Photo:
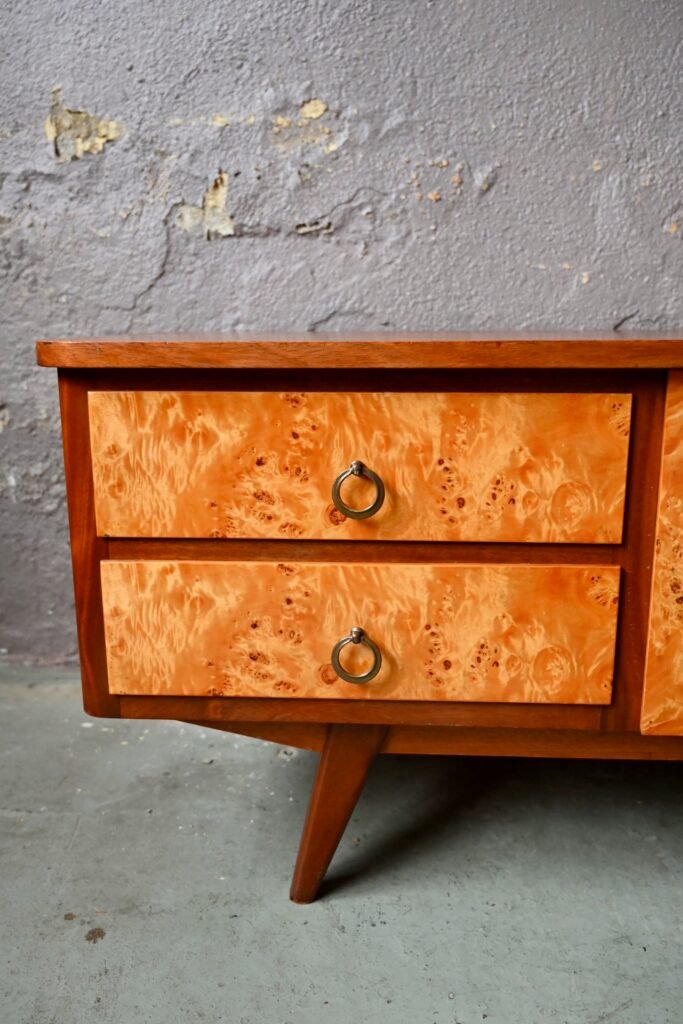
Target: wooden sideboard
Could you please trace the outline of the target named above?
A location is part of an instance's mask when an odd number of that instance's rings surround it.
[[[381,753],[683,759],[683,337],[519,337],[457,335],[446,338],[180,341],[41,341],[37,347],[39,364],[58,368],[84,707],[94,716],[181,720],[322,752],[290,893],[298,903],[314,899],[376,755]]]

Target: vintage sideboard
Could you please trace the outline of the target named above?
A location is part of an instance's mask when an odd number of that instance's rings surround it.
[[[38,362],[58,368],[84,707],[94,716],[180,720],[319,751],[321,756],[290,892],[298,903],[314,899],[376,755],[381,753],[683,759],[683,337],[603,337],[452,337],[424,339],[157,341],[39,341]]]

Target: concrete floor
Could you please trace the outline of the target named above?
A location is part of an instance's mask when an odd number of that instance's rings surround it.
[[[0,995],[2,1024],[174,1024],[180,1022],[267,1024],[346,1022],[413,1024],[679,1024],[683,1019],[683,765],[390,758],[379,761],[334,862],[327,897],[306,908],[289,903],[286,894],[317,755],[173,723],[114,722],[84,718],[73,671],[6,668],[0,674]]]

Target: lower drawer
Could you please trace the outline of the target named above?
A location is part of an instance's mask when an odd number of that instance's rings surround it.
[[[101,568],[109,689],[114,694],[141,695],[232,696],[594,704],[611,702],[619,586],[619,567],[455,564],[340,564],[146,560],[103,562]],[[332,653],[339,640],[351,637],[352,627],[360,627],[377,652],[365,642],[347,642],[337,654],[341,670],[360,676],[381,661],[379,672],[369,683],[344,682],[332,667]]]

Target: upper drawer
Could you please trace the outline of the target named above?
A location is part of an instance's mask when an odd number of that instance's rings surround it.
[[[491,393],[330,393],[113,391],[88,394],[97,527],[99,535],[139,537],[198,537],[617,543],[621,541],[631,406],[629,394]],[[381,478],[385,488],[385,502],[372,517],[358,520],[342,516],[330,498],[334,480],[358,459]],[[342,500],[355,509],[372,504],[377,488],[364,476],[350,476],[341,489]]]

